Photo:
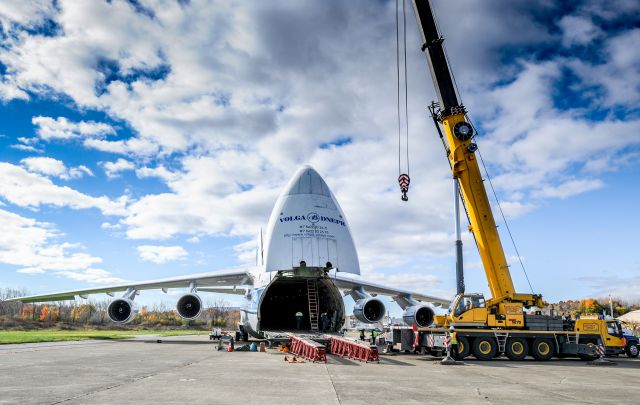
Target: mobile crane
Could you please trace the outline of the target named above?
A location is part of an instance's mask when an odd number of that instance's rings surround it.
[[[488,360],[502,353],[514,360],[520,360],[530,354],[536,359],[547,360],[555,355],[560,357],[574,355],[584,358],[594,358],[597,354],[597,345],[604,346],[608,354],[617,354],[623,351],[625,344],[621,326],[618,321],[604,319],[600,316],[585,316],[574,321],[562,317],[537,314],[528,315],[523,311],[532,307],[542,308],[544,304],[541,294],[516,293],[476,156],[477,146],[474,142],[474,128],[468,121],[467,112],[458,97],[451,72],[429,0],[413,0],[413,6],[423,41],[422,50],[426,55],[439,103],[437,107],[431,109],[438,132],[443,141],[456,187],[456,199],[459,193],[467,212],[470,224],[469,229],[475,239],[491,292],[491,298],[486,300],[482,294],[465,294],[460,268],[457,273],[458,294],[452,302],[447,315],[434,317],[435,326],[418,328],[422,337],[419,342],[432,352],[442,348],[446,328],[453,325],[457,329],[459,357],[463,358],[472,352],[477,359]],[[458,242],[458,262],[461,263],[461,248]]]

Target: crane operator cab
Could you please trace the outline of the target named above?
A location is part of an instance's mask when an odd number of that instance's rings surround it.
[[[486,326],[487,314],[485,299],[482,294],[461,294],[456,296],[452,302],[448,312],[449,321],[457,326],[477,327]]]

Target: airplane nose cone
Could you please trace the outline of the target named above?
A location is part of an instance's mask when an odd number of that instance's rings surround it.
[[[332,198],[329,188],[323,178],[319,175],[317,171],[310,166],[306,165],[297,171],[290,181],[283,195],[292,195],[305,194],[320,195]]]

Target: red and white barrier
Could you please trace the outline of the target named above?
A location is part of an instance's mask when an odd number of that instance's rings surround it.
[[[291,336],[291,342],[290,353],[299,356],[303,357],[308,360],[314,362],[318,361],[322,361],[326,363],[326,348],[322,345],[314,341],[294,336]]]
[[[377,346],[363,344],[361,343],[342,338],[331,337],[330,344],[330,350],[331,354],[367,362],[372,361],[379,362],[379,355]]]

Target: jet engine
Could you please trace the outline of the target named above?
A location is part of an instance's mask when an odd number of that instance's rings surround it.
[[[122,323],[122,324],[130,322],[134,318],[138,311],[138,310],[132,300],[125,298],[118,298],[110,302],[107,309],[108,316],[110,320],[116,323]]]
[[[179,315],[183,318],[188,320],[192,320],[197,318],[201,314],[202,308],[202,300],[197,294],[193,293],[187,293],[180,297],[177,302],[176,309]]]
[[[386,311],[385,305],[381,300],[377,298],[370,297],[368,298],[364,298],[357,301],[354,306],[353,313],[356,318],[360,321],[366,323],[373,323],[381,320],[384,315]]]
[[[404,322],[408,325],[412,325],[415,324],[419,327],[427,327],[433,323],[435,313],[431,307],[427,305],[415,305],[408,307],[404,310],[403,317]]]

